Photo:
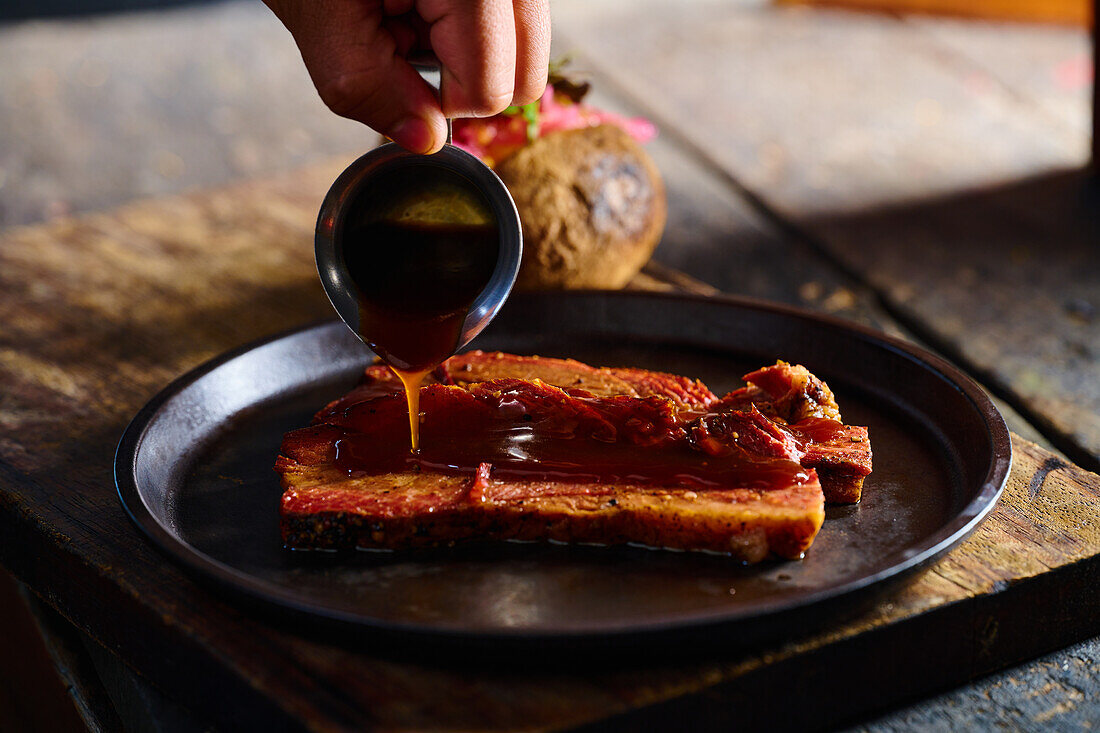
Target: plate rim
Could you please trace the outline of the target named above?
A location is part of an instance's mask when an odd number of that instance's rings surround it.
[[[125,429],[114,453],[113,470],[117,493],[128,518],[155,547],[201,579],[213,581],[221,588],[279,611],[374,632],[410,635],[416,637],[478,642],[537,641],[555,642],[567,640],[610,639],[701,629],[771,617],[824,604],[909,575],[947,553],[967,538],[992,511],[1002,494],[1010,472],[1013,452],[1009,429],[992,400],[972,378],[949,361],[917,345],[853,321],[788,305],[745,296],[636,291],[577,290],[561,293],[522,293],[518,297],[531,300],[570,297],[591,297],[684,302],[746,309],[813,322],[847,331],[922,365],[960,390],[983,420],[992,458],[977,492],[934,532],[915,545],[909,545],[886,557],[904,556],[873,573],[809,593],[738,610],[725,608],[700,610],[687,617],[658,619],[625,626],[608,621],[536,629],[512,628],[478,629],[384,620],[301,600],[283,587],[237,569],[193,547],[162,524],[150,509],[137,483],[134,468],[145,432],[164,404],[204,376],[244,354],[298,334],[341,325],[336,317],[316,320],[248,342],[211,358],[169,382],[136,413]]]

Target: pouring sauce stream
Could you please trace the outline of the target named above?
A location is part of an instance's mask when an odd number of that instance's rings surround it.
[[[421,186],[414,194],[397,187],[382,204],[376,196],[361,196],[348,215],[342,242],[344,262],[359,294],[359,335],[396,374],[404,385],[409,412],[411,452],[419,452],[419,391],[425,377],[457,349],[469,308],[491,279],[499,254],[499,230],[485,203],[468,187],[445,181],[426,194]]]

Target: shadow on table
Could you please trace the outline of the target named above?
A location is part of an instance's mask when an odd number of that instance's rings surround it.
[[[964,367],[1036,425],[1064,453],[1088,470],[1100,469],[1100,383],[1096,379],[1100,348],[1100,180],[1087,169],[1051,172],[970,191],[843,214],[817,216],[798,223],[846,266],[881,294],[892,315],[919,338]]]

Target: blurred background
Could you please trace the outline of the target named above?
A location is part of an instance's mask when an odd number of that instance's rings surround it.
[[[898,330],[896,322],[928,324],[923,335],[1015,394],[1051,394],[1051,384],[1036,363],[1062,365],[1052,396],[1083,415],[1096,413],[1097,314],[1095,208],[1083,226],[1058,224],[1078,215],[1091,145],[1093,72],[1089,0],[848,0],[809,2],[750,0],[555,0],[555,53],[572,52],[575,68],[596,80],[596,102],[623,113],[646,115],[662,130],[650,149],[669,185],[670,223],[656,259],[722,290],[782,300]],[[328,113],[317,97],[290,36],[258,0],[0,0],[0,228],[34,224],[149,197],[273,176],[295,177],[304,166],[351,159],[376,143],[374,132]],[[1081,705],[1096,690],[1100,644],[1095,640],[879,721],[878,731],[964,720],[983,725],[1025,725],[1029,719],[1083,727],[1098,708]],[[63,730],[80,726],[10,577],[0,580],[0,627],[11,630],[0,650],[0,730]],[[100,668],[117,704],[161,710],[164,720],[189,720],[136,681]],[[1056,445],[1086,468],[1096,466],[1100,434],[1053,425]],[[951,295],[990,283],[989,312],[963,312]],[[979,221],[1010,218],[1020,236],[982,241]],[[1005,335],[986,326],[1013,320],[1022,328],[1019,346],[1005,355]],[[712,265],[716,247],[738,251],[741,265],[721,270]],[[1048,286],[1041,296],[1026,298],[1017,271]],[[1064,261],[1044,257],[1053,241],[1066,241]],[[919,263],[958,256],[947,272]],[[1019,420],[1012,429],[1040,442],[1044,438]],[[808,240],[829,251],[829,275]],[[885,296],[873,296],[852,274],[861,273]],[[1050,427],[1040,408],[1028,417]],[[947,276],[955,291],[935,287]]]
[[[641,55],[658,59],[670,78],[687,78],[668,100],[684,100],[681,109],[641,110],[690,124],[696,99],[707,99],[705,124],[725,125],[738,150],[713,151],[718,157],[737,158],[747,184],[796,180],[815,192],[815,210],[937,193],[1085,163],[1089,145],[1091,69],[1086,0],[844,0],[847,9],[749,0],[683,3],[683,24],[691,34],[699,15],[716,15],[703,42],[725,66],[725,89],[693,89],[690,66],[700,58],[671,27],[652,39],[629,23],[630,14],[661,3],[580,2],[554,2],[556,51],[575,51],[578,67],[617,76]],[[370,131],[333,116],[320,104],[289,35],[258,0],[187,3],[182,0],[3,0],[0,4],[0,227],[116,205],[125,200],[286,171],[328,156],[356,154],[375,141]],[[642,103],[655,101],[648,89],[628,89]],[[1017,20],[960,19],[962,13]],[[898,14],[913,8],[947,13]]]

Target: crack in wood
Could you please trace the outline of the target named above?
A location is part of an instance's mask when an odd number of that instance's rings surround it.
[[[1032,477],[1028,486],[1028,493],[1029,499],[1034,500],[1038,495],[1042,488],[1049,473],[1056,470],[1066,467],[1065,462],[1058,458],[1053,456],[1046,459]]]

